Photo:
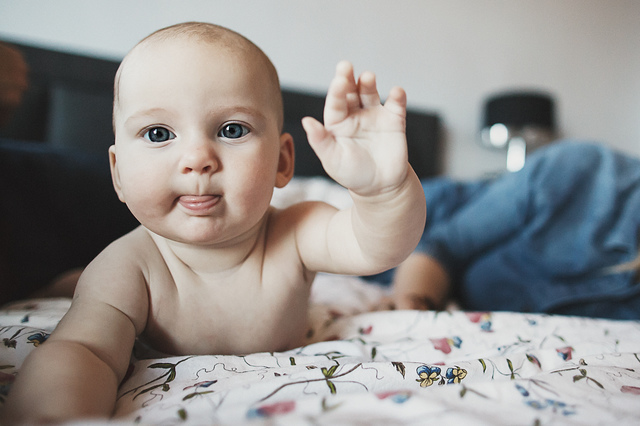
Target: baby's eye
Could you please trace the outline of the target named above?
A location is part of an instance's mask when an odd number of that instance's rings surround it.
[[[250,131],[246,126],[236,123],[231,123],[224,126],[220,131],[218,135],[221,137],[229,139],[237,139],[247,135]]]
[[[151,142],[157,142],[155,143],[165,142],[172,139],[176,138],[175,134],[169,130],[163,127],[155,127],[150,129],[144,133],[143,137]]]

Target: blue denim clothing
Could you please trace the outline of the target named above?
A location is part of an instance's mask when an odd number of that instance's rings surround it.
[[[445,180],[426,182],[424,187],[431,216],[417,250],[428,254],[439,260],[451,275],[456,295],[465,309],[531,311],[617,318],[640,318],[640,285],[634,281],[634,272],[606,273],[605,268],[633,260],[638,254],[638,233],[640,222],[640,161],[620,154],[601,146],[575,142],[562,142],[534,153],[520,172],[506,174],[492,182],[458,183]]]
[[[452,278],[454,294],[465,310],[502,310],[555,313],[614,318],[640,319],[640,285],[636,282],[634,272],[611,273],[604,270],[609,267],[633,260],[637,256],[640,219],[640,161],[598,145],[578,142],[564,141],[540,149],[527,158],[526,166],[518,172],[505,174],[491,181],[458,182],[445,178],[432,179],[423,182],[427,205],[427,224],[417,251],[425,253],[440,261]]]

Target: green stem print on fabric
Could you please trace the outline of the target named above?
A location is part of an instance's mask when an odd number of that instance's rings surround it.
[[[489,360],[489,364],[492,368],[491,374],[491,378],[493,381],[496,372],[503,376],[509,376],[512,381],[516,378],[517,372],[521,368],[514,368],[513,362],[509,359],[506,359],[507,367],[510,372],[504,372],[500,370],[494,361]],[[487,373],[486,372],[488,368],[487,362],[481,358],[477,360],[482,365],[483,373]]]
[[[335,374],[339,366],[338,364],[333,366],[328,369],[324,367],[320,369],[324,377],[316,379],[304,380],[283,384],[268,395],[261,399],[260,398],[260,402],[264,401],[270,398],[279,392],[286,387],[294,385],[302,384],[306,384],[314,382],[322,381],[326,381],[328,387],[329,387],[331,394],[337,394],[337,389],[333,380],[346,376],[362,366],[362,363],[357,363],[354,367],[347,371],[336,375]]]
[[[593,383],[601,389],[604,389],[604,386],[599,382],[591,377],[589,377],[586,369],[580,367],[586,367],[587,363],[583,359],[579,359],[579,366],[571,368],[560,370],[555,371],[554,373],[560,373],[570,371],[574,371],[578,370],[579,374],[573,376],[573,381],[574,383],[578,382],[582,380]]]
[[[175,363],[170,363],[164,362],[151,364],[146,368],[153,369],[164,369],[167,371],[160,376],[142,385],[132,389],[122,394],[120,397],[121,398],[128,394],[133,393],[135,394],[133,400],[142,395],[159,388],[164,392],[168,392],[170,389],[169,383],[175,380],[177,374],[176,369],[178,365],[193,357],[187,357]],[[152,384],[165,377],[167,379],[160,383]]]

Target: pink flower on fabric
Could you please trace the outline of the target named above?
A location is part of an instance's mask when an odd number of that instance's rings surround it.
[[[567,361],[572,359],[572,354],[573,348],[569,346],[565,347],[556,349],[556,352],[562,357],[564,361]]]
[[[406,391],[388,391],[390,392],[379,393],[375,395],[379,400],[389,399],[395,403],[400,404],[405,402],[411,397],[411,393]]]
[[[459,337],[455,336],[451,338],[446,338],[430,339],[435,349],[439,350],[448,355],[452,350],[452,346],[456,348],[460,348],[462,341]]]
[[[640,395],[640,387],[624,385],[620,389],[622,393],[627,393],[636,395]]]
[[[490,332],[494,331],[492,330],[491,313],[489,312],[467,312],[466,314],[468,318],[472,323],[476,323],[480,324],[480,327],[482,331]]]
[[[478,323],[489,318],[490,317],[490,313],[486,312],[466,312],[466,315],[471,322],[474,323]]]
[[[250,410],[247,416],[251,418],[262,417],[271,417],[277,415],[285,414],[291,412],[295,409],[295,401],[283,401],[272,404],[260,406],[260,407]]]
[[[373,330],[373,326],[371,325],[367,326],[369,327],[363,327],[359,328],[359,333],[363,335],[367,335],[371,334],[372,330]]]

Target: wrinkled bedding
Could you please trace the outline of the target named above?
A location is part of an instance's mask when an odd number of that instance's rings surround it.
[[[313,329],[307,345],[283,353],[259,353],[242,356],[193,356],[165,357],[136,345],[128,375],[120,387],[114,422],[150,424],[460,424],[638,424],[640,420],[640,322],[499,312],[367,311],[383,294],[385,290],[353,277],[321,275],[313,286]],[[39,300],[11,304],[0,311],[0,398],[4,398],[25,356],[46,339],[70,304],[69,299]]]
[[[375,311],[371,309],[388,290],[355,277],[321,274],[314,281],[311,300],[312,328],[305,346],[281,353],[259,353],[240,356],[164,356],[136,343],[128,373],[119,390],[114,422],[124,424],[305,424],[324,425],[347,424],[385,425],[400,424],[531,425],[540,424],[623,425],[640,424],[640,322],[505,312],[465,312],[453,307],[446,311]],[[0,407],[25,357],[46,339],[70,305],[70,299],[35,299],[0,307]],[[277,192],[273,203],[281,206],[300,199],[325,199],[342,206],[350,202],[343,189],[315,181],[290,185],[285,192]]]

